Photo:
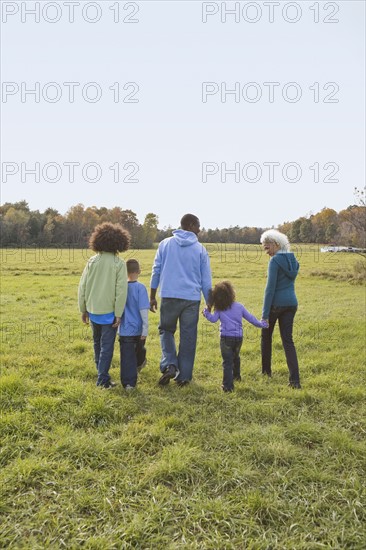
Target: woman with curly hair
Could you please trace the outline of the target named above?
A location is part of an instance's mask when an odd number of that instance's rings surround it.
[[[240,366],[240,350],[242,345],[243,337],[242,319],[243,318],[253,325],[259,328],[269,327],[267,323],[259,320],[247,311],[243,304],[235,301],[235,292],[233,287],[229,281],[223,281],[215,286],[212,293],[210,302],[215,310],[213,314],[206,307],[203,311],[203,314],[208,321],[215,323],[220,318],[220,346],[223,362],[223,380],[222,389],[226,392],[232,392],[234,389],[234,380],[241,381]]]
[[[89,242],[90,248],[97,253],[88,260],[80,280],[78,292],[79,306],[83,323],[87,324],[90,318],[93,333],[94,351],[94,357],[98,374],[97,383],[99,387],[109,389],[115,385],[110,378],[109,371],[113,355],[116,334],[126,302],[127,294],[127,273],[125,261],[118,257],[118,252],[123,252],[128,249],[130,242],[130,234],[119,224],[114,224],[107,222],[95,227]]]
[[[271,377],[272,336],[277,319],[278,320],[281,338],[286,357],[289,374],[289,387],[301,389],[297,356],[292,334],[294,319],[298,305],[294,285],[299,269],[299,264],[295,256],[290,250],[289,242],[286,235],[276,230],[272,229],[264,232],[260,240],[265,251],[270,257],[267,282],[264,297],[262,319],[268,321],[270,327],[262,331],[261,343],[262,359],[262,374]]]

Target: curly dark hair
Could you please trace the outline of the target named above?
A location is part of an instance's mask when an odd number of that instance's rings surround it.
[[[92,250],[96,252],[111,252],[115,254],[128,250],[130,243],[130,233],[119,224],[114,224],[109,222],[105,222],[96,226],[89,240],[89,245]]]
[[[235,300],[235,293],[234,289],[232,285],[229,281],[223,281],[215,285],[212,291],[211,303],[215,310],[220,311],[225,311],[231,307]]]

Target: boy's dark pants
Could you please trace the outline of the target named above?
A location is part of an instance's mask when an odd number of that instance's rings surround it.
[[[227,390],[234,390],[233,377],[240,377],[240,351],[243,339],[238,337],[234,337],[222,336],[220,339],[220,348],[223,360],[223,388]]]
[[[146,355],[145,340],[141,340],[141,336],[119,336],[120,350],[120,370],[121,382],[124,388],[128,385],[135,387],[137,382],[137,368],[144,362]]]

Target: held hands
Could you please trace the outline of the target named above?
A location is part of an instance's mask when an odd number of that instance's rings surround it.
[[[261,328],[269,328],[269,324],[268,319],[261,319],[262,324],[263,322],[263,327]]]
[[[213,306],[209,303],[206,303],[206,305],[204,309],[202,311],[203,316],[207,317],[206,316],[207,313],[211,313],[212,307]]]

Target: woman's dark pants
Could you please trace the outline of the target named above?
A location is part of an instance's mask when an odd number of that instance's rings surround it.
[[[272,335],[277,319],[279,324],[280,333],[286,357],[287,364],[289,371],[289,382],[292,384],[300,384],[299,372],[297,356],[292,334],[294,318],[297,310],[297,306],[272,306],[269,317],[269,329],[262,329],[261,340],[262,364],[262,373],[271,376]]]

